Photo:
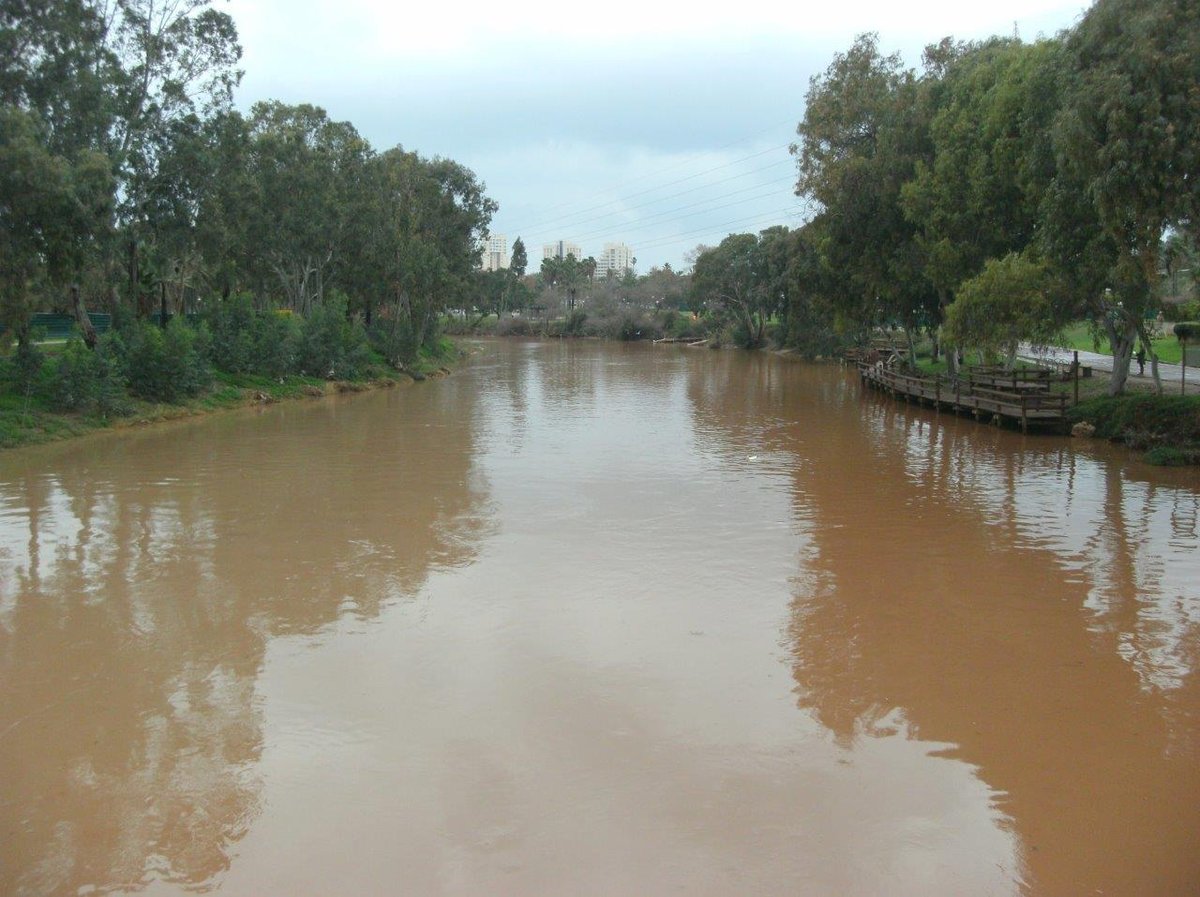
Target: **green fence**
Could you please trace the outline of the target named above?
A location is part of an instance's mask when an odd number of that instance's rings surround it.
[[[30,324],[33,329],[40,333],[40,338],[47,340],[65,340],[78,333],[77,323],[74,317],[70,315],[53,313],[35,313],[31,318]],[[112,316],[106,313],[89,313],[89,317],[94,328],[98,334],[103,334],[111,328]],[[0,333],[4,332],[4,326],[0,324]]]

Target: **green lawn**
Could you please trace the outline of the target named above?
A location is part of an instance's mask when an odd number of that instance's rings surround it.
[[[1062,333],[1061,345],[1066,348],[1112,355],[1112,350],[1107,339],[1100,336],[1098,344],[1087,321],[1081,321],[1073,324]],[[1153,341],[1153,347],[1161,362],[1179,364],[1182,357],[1181,344],[1172,334]]]

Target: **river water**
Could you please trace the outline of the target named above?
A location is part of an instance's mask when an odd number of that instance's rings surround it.
[[[1009,432],[863,395],[851,371],[762,355],[644,346],[494,342],[451,377],[402,389],[216,416],[0,455],[0,894],[451,895],[1180,895],[1200,892],[1200,483],[1195,471],[1160,471],[1106,445]]]

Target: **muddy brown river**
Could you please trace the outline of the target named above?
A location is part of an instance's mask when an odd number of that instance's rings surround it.
[[[452,377],[396,390],[222,415],[0,454],[0,894],[441,895],[1183,895],[1200,893],[1200,473],[1156,469],[1109,445],[1018,434],[864,395],[849,370],[762,355],[644,346],[491,342]]]

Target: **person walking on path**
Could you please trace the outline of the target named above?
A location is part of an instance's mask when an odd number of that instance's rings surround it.
[[[1139,369],[1139,376],[1144,375],[1146,356],[1144,348],[1139,348],[1139,349],[1135,356]]]

